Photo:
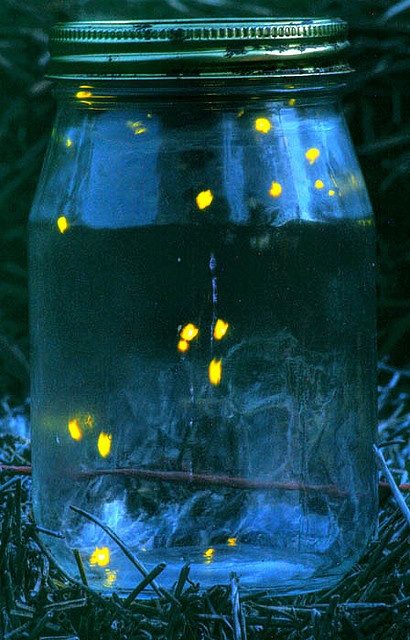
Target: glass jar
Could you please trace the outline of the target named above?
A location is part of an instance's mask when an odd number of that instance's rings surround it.
[[[377,478],[372,446],[375,436],[375,292],[374,223],[368,196],[341,110],[339,92],[350,69],[339,57],[346,48],[346,24],[339,20],[239,20],[191,21],[76,23],[58,25],[53,31],[50,75],[57,83],[58,114],[30,220],[32,384],[33,503],[37,523],[64,536],[44,538],[60,564],[74,577],[78,571],[73,549],[81,559],[90,585],[102,590],[132,590],[145,574],[164,562],[158,584],[170,589],[187,563],[192,580],[204,587],[227,583],[235,571],[243,589],[272,589],[272,593],[295,593],[328,587],[342,577],[363,552],[377,516]],[[107,527],[120,537],[125,548],[113,539]]]

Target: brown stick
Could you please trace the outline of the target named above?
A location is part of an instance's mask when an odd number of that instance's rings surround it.
[[[285,483],[261,481],[252,481],[245,478],[232,478],[224,476],[213,476],[197,474],[191,474],[183,472],[167,472],[131,469],[108,469],[104,470],[97,470],[79,473],[79,477],[94,477],[106,475],[127,475],[144,479],[160,480],[167,482],[174,482],[194,484],[203,484],[221,486],[227,486],[232,488],[255,489],[268,489],[297,490],[317,492],[323,491],[342,496],[346,494],[337,489],[335,485],[303,485],[299,483]],[[29,476],[32,474],[32,466],[0,465],[0,472]],[[410,491],[410,483],[405,483],[397,486],[402,491]],[[379,482],[379,487],[384,488],[389,488],[388,482]]]
[[[301,483],[290,483],[255,480],[239,477],[234,477],[191,473],[187,472],[172,472],[122,468],[116,469],[108,469],[88,471],[81,472],[75,475],[81,478],[105,476],[111,475],[130,476],[144,480],[159,481],[171,483],[194,485],[217,486],[248,490],[268,490],[272,489],[292,491],[323,492],[341,496],[346,494],[342,492],[334,485],[305,485]],[[0,465],[0,471],[24,475],[31,475],[31,466],[21,467],[5,465]]]

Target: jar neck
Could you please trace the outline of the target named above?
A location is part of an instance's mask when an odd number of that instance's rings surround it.
[[[309,75],[292,75],[272,77],[254,76],[250,77],[240,76],[225,78],[200,79],[196,78],[166,79],[156,80],[152,78],[120,80],[106,79],[73,79],[56,84],[55,91],[58,100],[72,101],[80,107],[105,108],[126,102],[145,101],[173,101],[177,103],[185,101],[204,102],[215,104],[253,100],[291,100],[296,97],[308,102],[313,99],[337,100],[347,85],[349,72],[332,71],[328,73]]]

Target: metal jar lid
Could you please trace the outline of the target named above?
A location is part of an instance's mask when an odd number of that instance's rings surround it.
[[[341,19],[249,19],[186,20],[70,22],[58,24],[52,30],[50,42],[51,56],[48,77],[56,79],[133,80],[189,78],[194,79],[217,79],[233,77],[312,75],[347,72],[350,68],[339,58],[349,45],[347,38],[347,24]]]

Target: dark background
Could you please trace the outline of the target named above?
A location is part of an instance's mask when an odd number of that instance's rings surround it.
[[[50,83],[43,78],[47,63],[47,35],[51,25],[61,19],[125,19],[230,16],[324,16],[342,17],[350,23],[350,62],[357,71],[344,96],[345,111],[376,215],[378,234],[378,299],[379,357],[398,367],[406,367],[410,362],[410,300],[409,296],[410,216],[410,0],[396,3],[385,0],[306,0],[302,1],[198,0],[75,0],[1,0],[0,11],[0,401],[5,398],[17,404],[28,396],[28,359],[26,244],[26,223],[52,124],[55,107]]]

